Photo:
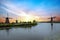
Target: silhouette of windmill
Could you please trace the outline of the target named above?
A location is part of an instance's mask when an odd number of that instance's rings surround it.
[[[57,18],[55,17],[51,17],[47,19],[51,19],[50,22],[53,23],[53,19]]]
[[[57,18],[55,17],[51,17],[47,19],[52,19],[50,20],[51,24],[51,30],[53,30],[53,24],[54,20],[53,19]]]
[[[9,24],[9,22],[10,24],[9,19],[13,19],[8,17],[9,16],[7,12],[7,17],[3,17],[6,19],[5,22],[5,23]]]

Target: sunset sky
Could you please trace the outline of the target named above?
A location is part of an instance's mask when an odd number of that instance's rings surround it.
[[[34,20],[41,21],[45,21],[50,20],[48,18],[52,16],[56,16],[57,17],[56,20],[60,20],[60,0],[0,0],[0,20],[1,18],[0,22],[4,21],[4,18],[2,17],[7,17],[7,12],[9,16],[9,17],[13,19],[10,19],[12,22],[17,19],[19,21],[30,21]]]

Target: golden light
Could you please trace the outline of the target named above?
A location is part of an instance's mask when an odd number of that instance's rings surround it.
[[[35,20],[38,21],[43,21],[44,20],[45,22],[45,19],[42,19],[38,16],[37,15],[34,11],[28,13],[20,9],[13,4],[9,3],[5,3],[4,5],[8,7],[8,9],[4,7],[1,7],[5,9],[3,10],[7,10],[6,11],[15,15],[20,16],[16,19],[20,22],[21,20],[22,22],[25,21],[26,22]],[[22,18],[19,18],[20,17]],[[47,20],[47,19],[46,18],[46,20]]]
[[[33,20],[39,21],[39,17],[38,16],[30,15],[26,15],[25,20],[24,21],[28,22],[29,21],[33,22]]]
[[[31,21],[31,23],[34,19],[33,16],[29,15],[25,15],[23,18],[23,21],[27,22]]]

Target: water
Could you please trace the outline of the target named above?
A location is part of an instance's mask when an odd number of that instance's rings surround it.
[[[30,27],[31,28],[26,28],[18,27],[6,28],[0,28],[0,40],[60,40],[60,23],[54,23],[52,27],[51,28],[51,24],[49,23],[38,23],[38,25]]]

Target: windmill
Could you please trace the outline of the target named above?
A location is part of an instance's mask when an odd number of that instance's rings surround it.
[[[3,17],[6,19],[5,22],[5,23],[9,24],[9,22],[10,24],[9,19],[13,19],[8,17],[9,16],[7,12],[7,17]]]
[[[47,19],[51,19],[50,22],[53,23],[53,19],[57,18],[55,17],[51,17]]]
[[[57,18],[55,17],[51,17],[47,19],[50,19],[51,25],[51,30],[53,30],[53,24],[54,20],[53,19]]]

